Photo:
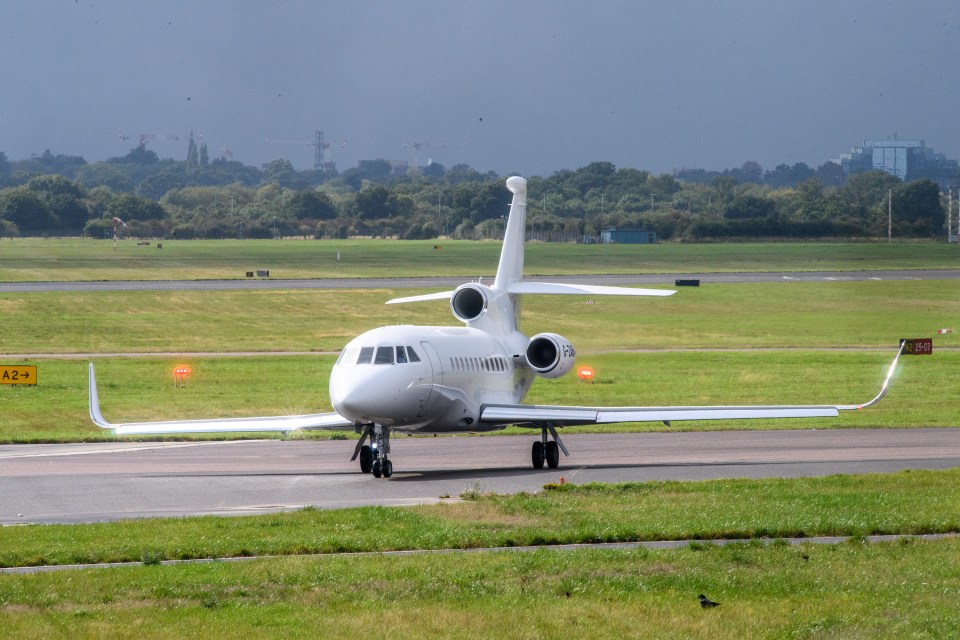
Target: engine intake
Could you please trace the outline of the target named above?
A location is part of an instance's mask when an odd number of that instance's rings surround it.
[[[478,284],[464,284],[456,289],[450,299],[451,312],[460,321],[467,322],[478,319],[486,310],[489,298],[486,287]]]
[[[546,378],[558,378],[571,370],[574,364],[576,352],[571,343],[560,335],[552,333],[544,333],[534,336],[530,341],[526,349],[526,360],[530,367],[540,376]]]

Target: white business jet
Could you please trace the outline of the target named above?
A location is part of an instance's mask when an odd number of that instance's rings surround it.
[[[532,444],[532,464],[535,469],[559,466],[559,452],[570,455],[556,431],[558,427],[601,423],[762,418],[838,417],[839,411],[860,409],[878,402],[885,394],[897,360],[892,364],[878,396],[861,405],[597,407],[523,405],[522,401],[536,378],[559,378],[573,368],[575,349],[563,336],[545,332],[529,338],[518,331],[519,294],[562,294],[640,296],[669,296],[676,292],[665,290],[532,282],[523,280],[527,180],[512,176],[505,183],[513,195],[499,265],[493,285],[466,283],[451,291],[389,300],[390,304],[448,299],[453,314],[465,327],[385,326],[364,333],[347,344],[330,372],[329,395],[335,413],[309,415],[112,424],[102,418],[92,362],[89,367],[89,412],[94,423],[119,435],[230,432],[289,432],[299,430],[354,430],[360,437],[351,460],[359,459],[361,471],[379,477],[392,477],[390,437],[393,432],[425,434],[493,431],[512,425],[540,429],[540,438]]]

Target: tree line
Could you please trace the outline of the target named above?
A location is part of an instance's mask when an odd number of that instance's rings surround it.
[[[187,160],[161,159],[142,144],[121,157],[88,164],[82,157],[44,153],[26,160],[11,161],[0,151],[0,236],[75,236],[106,237],[112,233],[114,216],[126,221],[130,236],[166,238],[269,238],[283,236],[322,238],[373,236],[419,239],[446,236],[457,238],[500,237],[511,197],[501,176],[457,165],[448,169],[436,163],[397,174],[385,160],[364,161],[340,174],[295,170],[289,161],[279,159],[260,169],[224,158],[210,160],[205,146],[191,142]],[[812,169],[803,164],[781,165],[767,172],[754,161],[724,172],[689,170],[657,175],[636,168],[618,168],[608,162],[595,162],[581,168],[528,179],[528,230],[552,237],[589,241],[606,228],[637,227],[655,231],[662,240],[681,240],[789,238],[866,238],[886,235],[888,194],[892,194],[894,233],[899,237],[940,237],[946,227],[944,203],[936,183],[926,179],[905,182],[879,171],[846,176],[834,162]]]

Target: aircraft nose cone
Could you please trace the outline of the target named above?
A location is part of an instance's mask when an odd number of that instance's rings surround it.
[[[331,390],[331,402],[336,412],[346,418],[357,421],[365,421],[381,415],[384,408],[383,404],[384,396],[382,392],[364,387],[355,387]]]

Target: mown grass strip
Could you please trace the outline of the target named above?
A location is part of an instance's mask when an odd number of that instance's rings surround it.
[[[583,383],[572,374],[556,380],[538,380],[525,401],[532,403],[597,406],[823,403],[862,403],[876,394],[895,351],[808,351],[672,353],[610,353],[582,356],[578,360],[595,368],[595,382]],[[182,358],[121,358],[95,359],[101,403],[105,417],[113,422],[227,416],[278,415],[331,411],[326,388],[335,356],[237,357],[188,359],[193,370],[187,387],[175,388],[172,371]],[[903,358],[887,399],[863,412],[846,412],[839,419],[739,421],[676,423],[671,429],[724,429],[960,426],[960,394],[947,391],[960,367],[960,351],[947,351],[928,357]],[[111,432],[93,426],[87,413],[87,364],[80,360],[37,360],[39,383],[36,387],[1,387],[0,396],[4,416],[0,422],[0,443],[20,443],[115,440]],[[569,432],[664,430],[662,423],[636,425],[570,428]]]
[[[0,528],[0,566],[27,566],[267,555],[287,555],[415,549],[447,549],[658,540],[943,533],[960,531],[960,470],[904,472],[886,475],[846,476],[789,480],[720,480],[704,482],[655,482],[620,485],[570,485],[532,495],[482,496],[461,502],[409,508],[364,508],[330,511],[308,509],[297,512],[234,518],[214,517],[136,520],[84,525],[31,525]]]
[[[157,280],[194,279],[242,279],[248,271],[269,270],[272,278],[434,276],[475,276],[494,274],[502,243],[496,241],[481,242],[448,240],[404,241],[367,239],[310,241],[296,240],[273,240],[161,241],[163,247],[138,245],[135,240],[120,241],[115,252],[109,239],[0,239],[0,281]],[[655,245],[584,245],[530,242],[526,248],[527,274],[655,273],[681,273],[759,271],[794,271],[884,269],[956,269],[956,248],[941,242],[849,243],[794,243],[659,244]]]
[[[948,638],[960,635],[960,610],[955,605],[959,587],[960,541],[921,542],[908,540],[897,543],[814,546],[756,545],[705,546],[673,550],[595,550],[398,557],[313,557],[183,566],[146,566],[22,576],[0,575],[0,626],[5,636],[19,638],[242,638],[357,638],[381,629],[398,638],[783,638]],[[700,592],[723,604],[717,609],[702,610],[696,598]]]
[[[523,300],[522,328],[529,336],[546,330],[564,335],[583,353],[614,349],[896,346],[899,337],[936,337],[936,346],[960,346],[960,326],[952,335],[936,335],[937,329],[954,326],[960,314],[960,280],[933,280],[905,282],[758,283],[687,288],[668,298],[641,298],[566,296],[526,296]],[[0,314],[4,329],[0,353],[65,353],[292,351],[338,351],[359,333],[386,324],[457,325],[446,302],[384,306],[393,297],[426,291],[259,290],[255,291],[184,291],[72,292],[0,294]]]

